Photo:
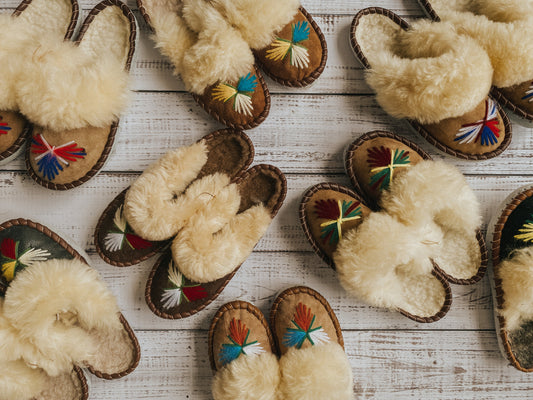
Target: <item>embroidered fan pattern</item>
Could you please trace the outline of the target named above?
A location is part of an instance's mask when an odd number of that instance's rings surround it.
[[[236,87],[226,83],[219,83],[213,91],[213,98],[218,101],[227,102],[231,100],[233,101],[233,109],[237,112],[248,116],[252,116],[253,107],[252,102],[252,96],[258,83],[256,76],[249,73],[245,76],[240,78]]]
[[[181,274],[175,266],[173,261],[170,261],[168,268],[168,279],[172,286],[171,288],[165,290],[162,296],[163,307],[169,309],[178,306],[183,303],[187,303],[202,299],[207,297],[207,291],[199,284],[188,283],[182,273]]]
[[[525,92],[525,96],[521,98],[523,99],[521,100],[528,100],[528,102],[533,102],[533,81],[529,87],[529,89]]]
[[[292,36],[291,40],[284,39],[279,37],[271,44],[271,48],[266,53],[266,57],[274,61],[279,61],[283,60],[289,55],[290,65],[299,68],[307,68],[310,62],[308,49],[301,44],[303,42],[309,39],[310,28],[307,21],[300,21],[297,23],[292,25]]]
[[[79,159],[85,158],[86,154],[85,149],[81,148],[73,141],[71,141],[60,146],[51,146],[46,140],[44,136],[41,134],[32,139],[31,152],[34,154],[40,154],[34,159],[37,161],[38,171],[42,173],[45,178],[49,180],[54,180],[59,173],[64,170],[62,165],[70,166],[69,162],[73,162]]]
[[[313,327],[316,317],[308,307],[301,303],[299,303],[296,309],[296,313],[294,315],[294,319],[291,321],[295,328],[288,327],[283,339],[283,344],[287,347],[295,347],[299,350],[307,339],[313,346],[322,343],[326,343],[330,340],[328,335],[321,326]]]
[[[375,147],[368,149],[368,162],[371,168],[371,173],[370,184],[372,189],[377,190],[384,190],[388,188],[393,179],[394,175],[395,169],[400,168],[407,168],[411,166],[409,156],[409,151],[397,149],[393,150],[382,146],[378,148]]]
[[[3,276],[7,282],[11,282],[14,278],[17,271],[32,265],[37,262],[47,260],[50,255],[48,251],[40,249],[31,248],[21,251],[19,247],[20,242],[9,238],[4,238],[0,245],[1,265],[1,271]]]
[[[6,134],[13,128],[9,127],[8,123],[4,122],[2,122],[2,116],[0,116],[0,135],[5,134]]]
[[[457,133],[454,141],[459,141],[460,144],[464,144],[477,143],[479,140],[481,144],[486,146],[496,144],[500,135],[499,122],[497,116],[497,103],[491,99],[487,99],[485,105],[485,115],[483,119],[474,123],[462,125],[462,126]]]
[[[113,221],[116,230],[110,231],[104,239],[104,244],[107,251],[114,252],[121,251],[126,243],[132,250],[141,249],[146,249],[152,246],[152,243],[132,233],[130,228],[123,213],[123,207],[122,205],[116,210]]]
[[[527,243],[528,241],[529,243],[533,242],[533,220],[529,219],[530,220],[526,220],[522,227],[518,230],[519,234],[514,235],[514,239],[520,240]]]
[[[318,200],[315,204],[315,215],[319,218],[328,220],[320,224],[321,230],[321,237],[324,243],[335,244],[342,238],[342,223],[355,220],[362,218],[362,212],[359,202],[340,200],[329,199],[325,200]]]
[[[242,321],[233,318],[229,325],[230,334],[227,336],[231,343],[223,343],[219,355],[219,360],[222,365],[225,365],[238,358],[242,354],[249,356],[252,355],[257,355],[265,352],[259,342],[257,341],[248,342],[250,331]]]

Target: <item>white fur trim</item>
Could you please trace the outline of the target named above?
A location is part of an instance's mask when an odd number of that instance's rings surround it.
[[[212,391],[214,400],[278,400],[277,390],[280,379],[279,367],[277,357],[271,353],[264,353],[256,356],[242,356],[223,367],[217,372],[214,378],[212,386]]]
[[[43,370],[30,368],[22,360],[17,361],[5,362],[0,361],[0,400],[29,400],[38,396],[46,386],[47,376]]]
[[[324,345],[319,345],[300,350],[293,348],[289,349],[287,353],[281,357],[279,364],[281,372],[280,397],[285,400],[349,400],[353,398],[353,384],[352,371],[347,357],[342,347],[336,343],[331,343]]]
[[[406,31],[387,17],[377,14],[369,14],[361,18],[355,34],[358,42],[371,67],[366,76],[368,84],[375,90],[379,104],[391,115],[400,118],[414,119],[422,123],[436,123],[447,118],[459,117],[474,109],[487,97],[492,83],[492,67],[488,56],[481,46],[468,36],[459,35],[451,24],[420,21],[412,24],[412,28]]]

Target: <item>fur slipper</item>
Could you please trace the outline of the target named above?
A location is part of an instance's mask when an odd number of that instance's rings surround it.
[[[328,302],[318,292],[306,287],[293,287],[282,292],[274,302],[270,316],[270,320],[276,343],[281,355],[279,366],[281,377],[279,389],[279,398],[287,400],[349,400],[353,398],[353,381],[351,368],[343,347],[344,345],[341,329],[338,321]]]
[[[463,32],[476,40],[485,50],[489,56],[494,70],[493,83],[495,87],[493,91],[494,97],[503,105],[521,117],[533,122],[533,57],[533,44],[530,39],[533,34],[533,4],[527,1],[519,0],[475,0],[464,2],[441,0],[418,0],[433,19],[445,21],[451,23]]]
[[[489,226],[488,239],[492,239],[492,284],[494,300],[496,328],[502,353],[511,363],[514,367],[524,372],[533,372],[533,315],[532,311],[533,301],[533,274],[531,267],[533,260],[533,189],[530,185],[519,189],[508,197],[502,204],[500,208],[501,212],[495,215]]]
[[[488,55],[475,40],[465,35],[460,35],[452,24],[420,21],[410,25],[391,11],[376,7],[362,10],[354,18],[351,29],[351,43],[357,57],[368,71],[366,77],[368,84],[375,90],[378,102],[388,114],[398,118],[406,118],[415,130],[429,142],[442,151],[459,158],[478,160],[492,158],[502,153],[511,141],[511,129],[507,116],[495,101],[488,96],[491,87],[493,70]]]
[[[219,295],[251,252],[265,232],[284,201],[286,190],[285,176],[275,167],[268,165],[257,165],[239,176],[208,202],[187,220],[184,227],[176,236],[169,251],[165,253],[155,265],[147,283],[146,300],[152,311],[158,316],[171,319],[187,317],[203,309]]]
[[[241,35],[210,2],[203,0],[171,0],[164,2],[156,0],[137,0],[140,11],[147,23],[154,32],[153,39],[163,55],[167,56],[175,69],[175,74],[181,76],[187,90],[191,92],[200,106],[217,120],[234,129],[250,129],[257,126],[267,117],[270,107],[270,94],[262,76],[254,65],[254,56],[248,45]]]
[[[72,37],[79,15],[79,8],[76,0],[24,0],[11,16],[0,14],[0,40],[2,44],[0,55],[3,60],[10,60],[0,64],[0,165],[7,163],[17,157],[22,151],[25,140],[30,128],[30,124],[19,112],[15,83],[17,82],[21,67],[26,61],[21,58],[21,51],[35,45],[33,43],[38,37],[52,37],[59,41],[68,40]],[[38,20],[38,25],[34,22]]]
[[[253,145],[248,136],[241,132],[228,129],[209,134],[192,146],[180,148],[168,153],[141,175],[133,185],[118,195],[105,210],[99,220],[95,232],[95,244],[99,255],[109,264],[121,267],[133,265],[149,258],[169,244],[168,240],[175,236],[193,212],[210,199],[214,189],[222,182],[228,182],[247,169],[253,160],[254,152]]]
[[[135,370],[140,358],[140,349],[134,333],[120,312],[113,296],[100,279],[97,272],[88,266],[86,258],[60,237],[46,227],[28,220],[18,219],[0,224],[1,286],[5,294],[3,312],[5,318],[17,332],[20,339],[31,342],[39,351],[25,361],[42,369],[51,376],[55,376],[76,366],[85,367],[99,378],[110,379],[120,378]]]
[[[212,387],[213,396],[214,400],[275,400],[279,398],[277,393],[280,382],[279,366],[271,331],[261,311],[251,304],[241,301],[234,301],[223,306],[219,309],[212,322],[209,332],[209,356],[212,369],[216,371]]]

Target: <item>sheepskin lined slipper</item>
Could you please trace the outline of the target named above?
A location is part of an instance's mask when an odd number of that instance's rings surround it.
[[[24,0],[11,16],[5,15],[0,15],[0,40],[2,44],[0,51],[1,59],[10,61],[2,63],[0,69],[0,166],[14,159],[22,152],[24,143],[31,126],[28,122],[18,111],[15,90],[16,77],[19,71],[19,65],[15,62],[20,56],[21,48],[28,46],[28,41],[35,37],[46,36],[55,36],[59,40],[69,40],[72,36],[79,16],[79,8],[76,0]],[[38,18],[39,24],[34,23]]]
[[[484,239],[478,228],[481,219],[478,201],[458,170],[444,163],[431,161],[428,155],[410,141],[388,132],[372,132],[364,135],[349,146],[346,156],[346,168],[352,182],[360,193],[339,185],[324,183],[314,186],[305,193],[300,206],[300,220],[305,233],[317,254],[338,272],[341,283],[348,292],[374,306],[395,309],[417,322],[433,322],[443,317],[449,309],[451,302],[451,290],[448,282],[459,284],[471,284],[480,280],[485,272],[487,261]],[[372,213],[379,203],[381,210]]]
[[[376,7],[362,10],[354,18],[351,29],[351,41],[355,54],[368,71],[366,77],[368,83],[376,93],[378,102],[388,114],[398,118],[406,118],[413,128],[430,143],[442,151],[456,157],[475,160],[487,159],[497,156],[507,148],[511,139],[511,128],[508,118],[495,100],[488,96],[491,88],[493,71],[490,60],[484,49],[468,36],[459,34],[455,27],[449,23],[421,21],[409,24],[391,11]]]
[[[501,213],[497,213],[489,226],[488,239],[492,239],[492,269],[493,277],[492,282],[495,310],[496,328],[502,353],[511,363],[514,367],[524,372],[533,372],[533,315],[531,311],[533,304],[533,273],[531,267],[533,263],[533,252],[532,248],[533,236],[533,189],[531,185],[519,189],[508,197],[501,205]]]
[[[140,357],[140,348],[134,333],[119,310],[114,297],[99,277],[97,271],[88,266],[86,256],[81,254],[63,239],[43,225],[25,219],[14,219],[0,225],[1,286],[4,297],[3,315],[17,333],[20,340],[29,341],[38,351],[23,355],[24,361],[43,370],[51,376],[56,376],[77,366],[86,368],[98,377],[106,379],[118,379],[130,373],[137,367]]]
[[[215,400],[278,400],[277,392],[280,382],[280,375],[278,361],[275,351],[275,346],[270,329],[265,318],[259,309],[251,304],[243,301],[234,301],[221,307],[216,314],[212,322],[209,332],[208,345],[211,367],[216,372],[212,387],[213,396]]]
[[[44,37],[36,42],[36,48],[19,75],[17,84],[19,111],[34,124],[31,140],[26,149],[26,164],[31,177],[42,186],[55,190],[67,190],[81,185],[97,174],[107,160],[113,145],[118,126],[118,117],[125,106],[129,95],[128,82],[128,73],[135,49],[136,23],[132,12],[118,0],[104,0],[90,12],[82,27],[76,43],[68,42],[58,42],[55,38]]]
[[[521,0],[476,0],[465,2],[452,2],[445,0],[418,0],[433,19],[451,23],[463,32],[476,40],[485,50],[489,55],[494,71],[493,81],[494,87],[492,93],[499,102],[516,114],[528,120],[533,122],[533,61],[531,57],[533,50],[529,40],[533,34],[532,24],[533,18],[533,6],[530,2]]]
[[[255,166],[239,176],[232,183],[225,187],[202,208],[189,217],[183,228],[174,239],[170,249],[156,263],[150,275],[146,290],[146,301],[152,311],[162,318],[174,319],[187,317],[201,310],[216,299],[246,259],[265,232],[281,206],[286,194],[286,181],[284,175],[275,167],[263,164]]]
[[[214,181],[217,179],[229,182],[246,170],[253,161],[254,153],[253,145],[248,136],[239,131],[227,129],[213,132],[191,146],[180,148],[168,153],[146,171],[131,187],[126,189],[113,200],[100,217],[95,232],[94,239],[97,251],[101,258],[109,264],[120,267],[131,266],[149,258],[165,247],[183,226],[184,222],[196,208],[202,208],[216,188]],[[124,203],[128,192],[129,206],[124,209]],[[131,211],[132,206],[137,212]]]
[[[255,66],[253,53],[241,35],[210,2],[203,0],[172,0],[164,2],[157,0],[137,0],[140,11],[147,23],[154,32],[153,39],[163,55],[167,56],[174,67],[176,75],[180,75],[188,91],[192,93],[195,99],[202,108],[217,120],[234,129],[250,129],[260,124],[267,117],[270,107],[270,95],[262,75]]]
[[[270,321],[277,347],[280,352],[279,368],[281,377],[279,389],[280,398],[290,400],[324,400],[331,399],[348,400],[353,398],[353,392],[352,371],[347,357],[344,351],[343,337],[339,323],[331,307],[324,297],[314,290],[306,287],[293,287],[282,292],[274,302],[271,310]]]

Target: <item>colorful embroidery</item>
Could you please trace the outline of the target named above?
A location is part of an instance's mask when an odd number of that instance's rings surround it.
[[[533,220],[526,220],[522,227],[517,231],[522,233],[514,235],[514,239],[520,240],[527,243],[528,242],[533,242]]]
[[[32,153],[40,155],[35,158],[38,166],[44,177],[49,180],[54,180],[55,178],[63,168],[62,164],[69,166],[69,161],[73,162],[78,159],[82,159],[87,155],[84,149],[79,147],[73,140],[60,146],[50,146],[42,134],[33,138],[31,148]]]
[[[290,59],[290,65],[299,68],[307,68],[310,62],[309,57],[308,49],[300,44],[309,39],[310,28],[307,21],[301,21],[292,25],[292,39],[289,40],[278,37],[271,45],[271,49],[267,50],[266,55],[267,58],[275,61],[280,61],[284,59],[289,55]]]
[[[1,122],[3,118],[0,115],[0,135],[5,134],[6,134],[12,129],[7,123],[3,122]]]
[[[4,238],[0,246],[0,253],[2,261],[1,268],[2,274],[7,282],[11,282],[14,278],[15,275],[18,270],[31,266],[35,263],[41,261],[45,261],[51,255],[48,251],[40,249],[30,248],[22,252],[19,250],[19,241],[15,242],[12,238]]]
[[[219,360],[222,365],[225,365],[238,358],[241,354],[248,355],[256,355],[266,352],[264,350],[258,341],[248,342],[250,331],[242,321],[233,318],[229,325],[230,335],[227,336],[232,343],[227,344],[223,344],[219,354]]]
[[[122,205],[116,210],[113,221],[118,231],[110,231],[104,239],[104,244],[107,251],[114,252],[122,250],[125,242],[130,248],[134,250],[139,249],[146,249],[152,246],[152,243],[132,233],[131,229],[129,226],[123,213],[123,207]]]
[[[392,149],[381,146],[380,148],[375,147],[368,149],[368,162],[371,168],[371,173],[370,184],[372,189],[377,190],[384,190],[388,188],[394,177],[394,172],[396,168],[406,168],[410,167],[409,151],[395,149],[393,153]]]
[[[297,328],[288,328],[283,338],[283,344],[287,347],[295,347],[300,350],[306,339],[313,345],[329,342],[329,337],[321,326],[315,328],[313,327],[316,317],[311,311],[311,309],[301,303],[299,303],[296,309],[296,313],[294,315],[294,319],[291,321]]]
[[[315,204],[315,212],[318,218],[329,220],[320,225],[321,229],[321,237],[325,245],[329,240],[329,244],[337,243],[342,237],[342,223],[349,221],[360,219],[362,214],[360,203],[351,201],[339,200],[327,199],[329,200],[318,200]]]
[[[499,136],[500,129],[498,128],[499,122],[497,115],[497,104],[491,99],[486,100],[485,115],[483,119],[471,124],[467,124],[463,125],[456,135],[455,141],[459,141],[460,144],[477,142],[481,138],[481,145],[491,145],[496,144],[500,135]]]
[[[199,284],[188,283],[183,275],[178,270],[175,266],[173,261],[170,261],[168,268],[168,276],[169,282],[172,284],[172,288],[165,290],[162,296],[163,307],[169,309],[178,306],[184,302],[189,303],[207,297],[207,291]]]
[[[249,73],[245,76],[240,78],[236,87],[226,83],[219,83],[213,91],[213,98],[218,101],[223,101],[224,103],[233,99],[233,109],[237,112],[248,116],[252,116],[253,107],[252,102],[252,95],[258,83],[256,76]]]
[[[533,102],[533,81],[529,87],[529,90],[525,92],[526,94],[523,98],[522,96],[522,100],[528,100],[529,102]]]

